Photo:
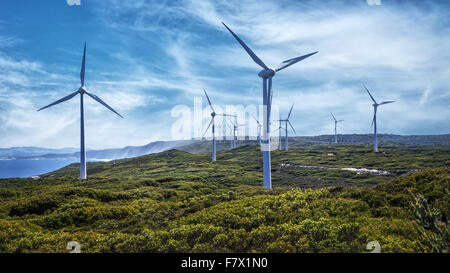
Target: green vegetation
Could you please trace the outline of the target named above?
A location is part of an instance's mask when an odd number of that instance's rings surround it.
[[[262,189],[261,153],[256,146],[242,146],[232,152],[218,153],[217,162],[211,163],[209,154],[192,154],[175,150],[134,158],[108,162],[88,163],[88,180],[78,181],[79,164],[73,164],[54,172],[44,175],[39,179],[0,179],[0,252],[65,252],[68,241],[80,242],[82,252],[367,252],[366,245],[369,241],[379,241],[382,252],[448,252],[450,208],[450,146],[400,145],[382,146],[381,153],[374,154],[367,144],[345,144],[339,145],[319,144],[297,145],[295,149],[288,151],[273,151],[272,156],[273,190]],[[338,168],[364,168],[390,171],[388,175],[360,174],[340,169],[300,169],[299,165]],[[206,143],[198,143],[199,148],[206,149]],[[291,164],[287,168],[280,164]]]

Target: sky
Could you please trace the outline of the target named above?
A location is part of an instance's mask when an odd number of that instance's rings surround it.
[[[90,98],[85,96],[85,115],[86,147],[93,149],[142,145],[153,141],[191,138],[192,134],[174,135],[171,130],[180,118],[174,109],[194,109],[194,98],[203,99],[202,131],[207,128],[209,112],[203,92],[205,87],[214,105],[224,108],[228,105],[262,105],[262,81],[257,75],[260,69],[222,25],[222,20],[269,66],[275,67],[282,61],[315,51],[319,53],[277,73],[273,80],[273,104],[278,106],[282,118],[294,103],[291,121],[298,135],[332,134],[334,129],[331,113],[343,121],[338,128],[339,134],[371,133],[372,103],[361,83],[365,83],[377,101],[396,100],[391,104],[380,106],[377,116],[379,133],[400,134],[450,134],[450,34],[450,4],[446,1],[405,1],[381,0],[381,5],[368,5],[366,0],[318,1],[177,0],[163,1],[81,0],[79,5],[69,5],[67,0],[3,0],[0,9],[0,147],[33,146],[56,148],[79,146],[79,96],[37,113],[36,110],[77,90],[80,85],[79,77],[84,41],[87,45],[85,85],[88,91],[98,96],[126,118],[120,118]]]

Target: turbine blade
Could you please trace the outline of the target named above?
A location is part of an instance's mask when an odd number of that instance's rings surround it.
[[[121,115],[108,105],[102,100],[97,96],[93,94],[91,94],[87,92],[84,92],[93,99],[95,100],[113,112],[122,118],[124,117]]]
[[[287,119],[288,121],[291,114],[294,104],[291,106],[291,107],[290,111],[288,115]]]
[[[394,101],[385,101],[383,102],[382,102],[378,105],[380,105],[396,102]]]
[[[60,103],[65,101],[69,100],[79,93],[79,91],[75,91],[77,92],[71,93],[71,94],[60,99],[48,105],[37,110],[38,111],[40,111],[47,108]]]
[[[376,105],[377,104],[378,104],[369,91],[365,85],[363,83],[363,85],[370,97]]]
[[[268,114],[268,120],[270,120],[271,114],[272,96],[273,98],[272,93],[273,93],[272,90],[272,77],[269,77],[268,82],[268,104],[267,108]]]
[[[332,116],[335,121],[337,121],[334,115],[331,113]]]
[[[205,135],[213,122],[213,120],[212,118],[208,126],[203,134],[203,137]]]
[[[298,57],[287,60],[281,63],[275,70],[275,71],[279,71],[298,62],[311,56],[319,52],[317,51],[312,53],[311,53]]]
[[[295,134],[296,134],[296,132],[293,126],[292,125],[289,120],[287,121]],[[287,131],[287,128],[286,129]]]
[[[85,41],[84,50],[82,62],[82,65],[80,73],[81,86],[84,86],[85,74],[85,64],[86,48],[86,43]]]
[[[226,125],[231,129],[229,130],[233,130],[233,129],[229,123],[226,123]]]
[[[252,113],[252,116],[255,120],[260,127],[261,125],[260,123],[256,118]]]
[[[210,100],[208,95],[207,94],[206,90],[203,88],[204,91],[208,101],[209,105],[212,110],[212,112],[215,112]]]
[[[253,60],[253,61],[263,68],[267,70],[268,68],[264,63],[245,43],[224,23],[222,21],[222,23],[227,29],[241,45],[244,49],[250,56]]]
[[[238,117],[236,115],[222,114],[217,114],[217,113],[215,114],[219,116],[223,116],[228,117],[226,116],[233,117]]]
[[[272,78],[270,78],[269,83],[270,98],[269,103],[270,101],[270,107],[272,104],[273,95],[272,82]]]
[[[373,127],[374,124],[376,119],[377,107],[374,107],[374,114],[371,127]]]
[[[339,120],[336,122],[341,122],[345,120]]]

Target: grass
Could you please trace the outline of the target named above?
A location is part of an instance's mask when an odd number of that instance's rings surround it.
[[[79,181],[79,164],[72,164],[57,171],[42,175],[40,179],[0,179],[0,252],[65,252],[67,242],[74,240],[80,243],[84,252],[364,252],[367,241],[378,240],[384,252],[424,252],[436,250],[413,222],[416,216],[409,203],[419,194],[424,196],[439,213],[438,223],[447,223],[449,217],[450,145],[403,145],[391,144],[380,146],[380,153],[373,153],[367,144],[321,144],[313,143],[297,145],[294,141],[291,151],[272,151],[272,164],[273,190],[262,189],[262,155],[256,145],[243,145],[232,151],[227,151],[229,143],[221,144],[216,163],[211,161],[211,154],[192,153],[175,150],[128,159],[88,163],[88,180]],[[349,167],[387,170],[392,173],[388,175],[359,174],[342,170],[280,168],[280,164],[316,166],[339,168]],[[207,150],[208,143],[195,143],[196,147],[183,147],[180,149]],[[424,230],[425,234],[434,234],[432,230]]]

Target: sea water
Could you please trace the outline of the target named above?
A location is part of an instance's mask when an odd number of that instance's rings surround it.
[[[29,159],[5,160],[0,160],[0,178],[21,178],[33,176],[42,174],[54,171],[66,166],[72,163],[79,162],[79,159],[73,158],[71,159],[35,159],[37,160]],[[106,160],[95,159],[91,159],[87,161],[104,161]]]

